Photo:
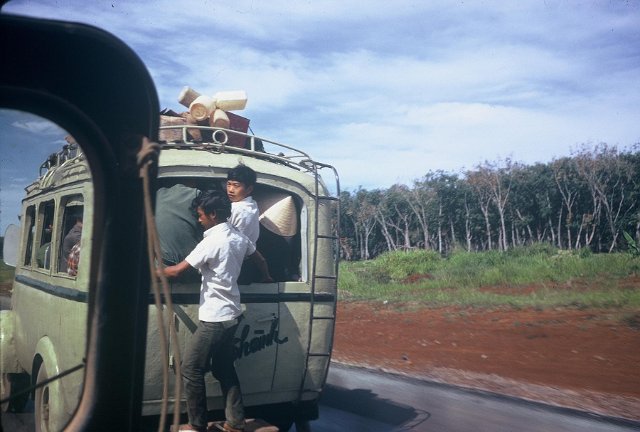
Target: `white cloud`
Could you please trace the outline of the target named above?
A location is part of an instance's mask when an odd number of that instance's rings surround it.
[[[38,120],[16,121],[11,124],[15,128],[35,134],[42,135],[53,136],[57,136],[64,135],[64,131],[58,126],[50,121],[42,119],[43,120]]]
[[[309,151],[314,158],[334,164],[340,169],[344,187],[387,186],[397,181],[409,182],[431,170],[455,171],[490,159],[508,157],[530,163],[568,154],[578,143],[603,141],[625,147],[639,141],[640,87],[636,84],[640,71],[640,2],[609,2],[469,1],[454,3],[447,1],[347,1],[297,2],[282,0],[263,2],[242,0],[230,3],[216,0],[157,1],[145,3],[119,1],[95,4],[74,0],[42,1],[24,0],[7,3],[5,10],[82,21],[107,29],[132,46],[145,62],[156,84],[162,107],[182,109],[175,100],[185,84],[207,94],[222,90],[245,89],[250,99],[245,113],[256,133]]]

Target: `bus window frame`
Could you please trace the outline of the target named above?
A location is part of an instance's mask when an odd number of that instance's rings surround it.
[[[36,252],[36,268],[41,271],[46,272],[50,272],[51,268],[51,261],[54,255],[51,248],[51,243],[52,243],[55,230],[54,227],[56,212],[56,205],[54,199],[47,199],[38,203],[37,207],[36,230],[37,247]],[[40,249],[44,247],[48,243],[49,247],[48,252],[45,250],[45,256],[42,265],[38,260],[40,253]],[[46,241],[45,235],[49,236],[48,242]],[[47,229],[51,229],[49,233],[46,232]],[[47,257],[47,252],[49,256]]]
[[[24,219],[25,227],[29,226],[25,231],[26,239],[22,239],[25,245],[25,250],[20,264],[24,267],[31,267],[33,262],[33,256],[34,244],[36,236],[35,234],[36,224],[36,204],[30,204],[25,208]]]
[[[77,275],[68,275],[66,267],[63,272],[60,269],[61,260],[69,258],[63,256],[64,242],[66,237],[75,224],[75,217],[71,218],[79,211],[81,212],[84,219],[84,196],[80,193],[74,192],[63,196],[60,198],[59,212],[60,228],[57,237],[58,244],[55,270],[56,274],[68,276],[69,278],[76,279]]]

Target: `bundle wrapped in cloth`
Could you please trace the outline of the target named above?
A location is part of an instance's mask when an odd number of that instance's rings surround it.
[[[179,114],[171,110],[162,110],[160,117],[160,126],[173,126],[194,125],[198,125],[198,122],[193,118],[189,112],[186,112]],[[159,141],[180,141],[183,139],[182,134],[182,129],[160,129],[159,134]],[[200,129],[187,129],[187,138],[196,141],[202,141],[202,135]]]

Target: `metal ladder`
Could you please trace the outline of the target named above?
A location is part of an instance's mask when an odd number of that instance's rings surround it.
[[[335,328],[337,297],[337,283],[339,259],[339,238],[340,216],[340,186],[338,173],[333,166],[309,160],[305,164],[310,170],[314,177],[314,226],[313,259],[311,267],[311,280],[309,309],[309,320],[305,363],[298,397],[300,401],[304,392],[309,369],[310,360],[316,358],[327,358],[327,364],[321,381],[321,385],[326,381],[333,344],[333,337],[330,338],[330,342],[326,352],[311,352],[312,338],[315,324],[321,321],[333,320],[334,332]],[[315,304],[317,298],[323,298],[317,293],[316,280],[332,280],[334,285],[333,292],[333,308],[330,316],[324,315],[320,316],[316,315]],[[330,240],[333,244],[333,259],[334,263],[333,274],[317,274],[318,250],[318,244],[321,239]],[[332,170],[336,184],[336,196],[320,195],[320,184],[321,178],[318,171],[325,168]],[[330,208],[333,213],[329,226],[330,233],[319,233],[320,225],[319,221],[320,207],[323,202],[336,203]],[[306,390],[306,392],[313,392],[316,390]]]

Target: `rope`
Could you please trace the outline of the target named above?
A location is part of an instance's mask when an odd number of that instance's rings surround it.
[[[169,363],[168,344],[164,325],[164,310],[162,306],[162,295],[163,293],[168,310],[173,311],[173,304],[166,276],[161,271],[163,267],[161,249],[153,212],[150,185],[150,171],[157,163],[161,145],[151,142],[145,136],[142,141],[141,148],[137,155],[137,161],[143,184],[144,203],[148,253],[151,284],[153,290],[156,307],[158,311],[158,325],[160,333],[161,349],[163,360],[163,393],[160,420],[157,432],[164,432],[167,412],[168,400]],[[174,319],[169,319],[170,336],[176,341],[174,350],[176,370],[176,381],[174,391],[173,429],[178,431],[180,418],[180,409],[182,385],[181,359]],[[162,285],[162,294],[158,284],[158,279]]]

